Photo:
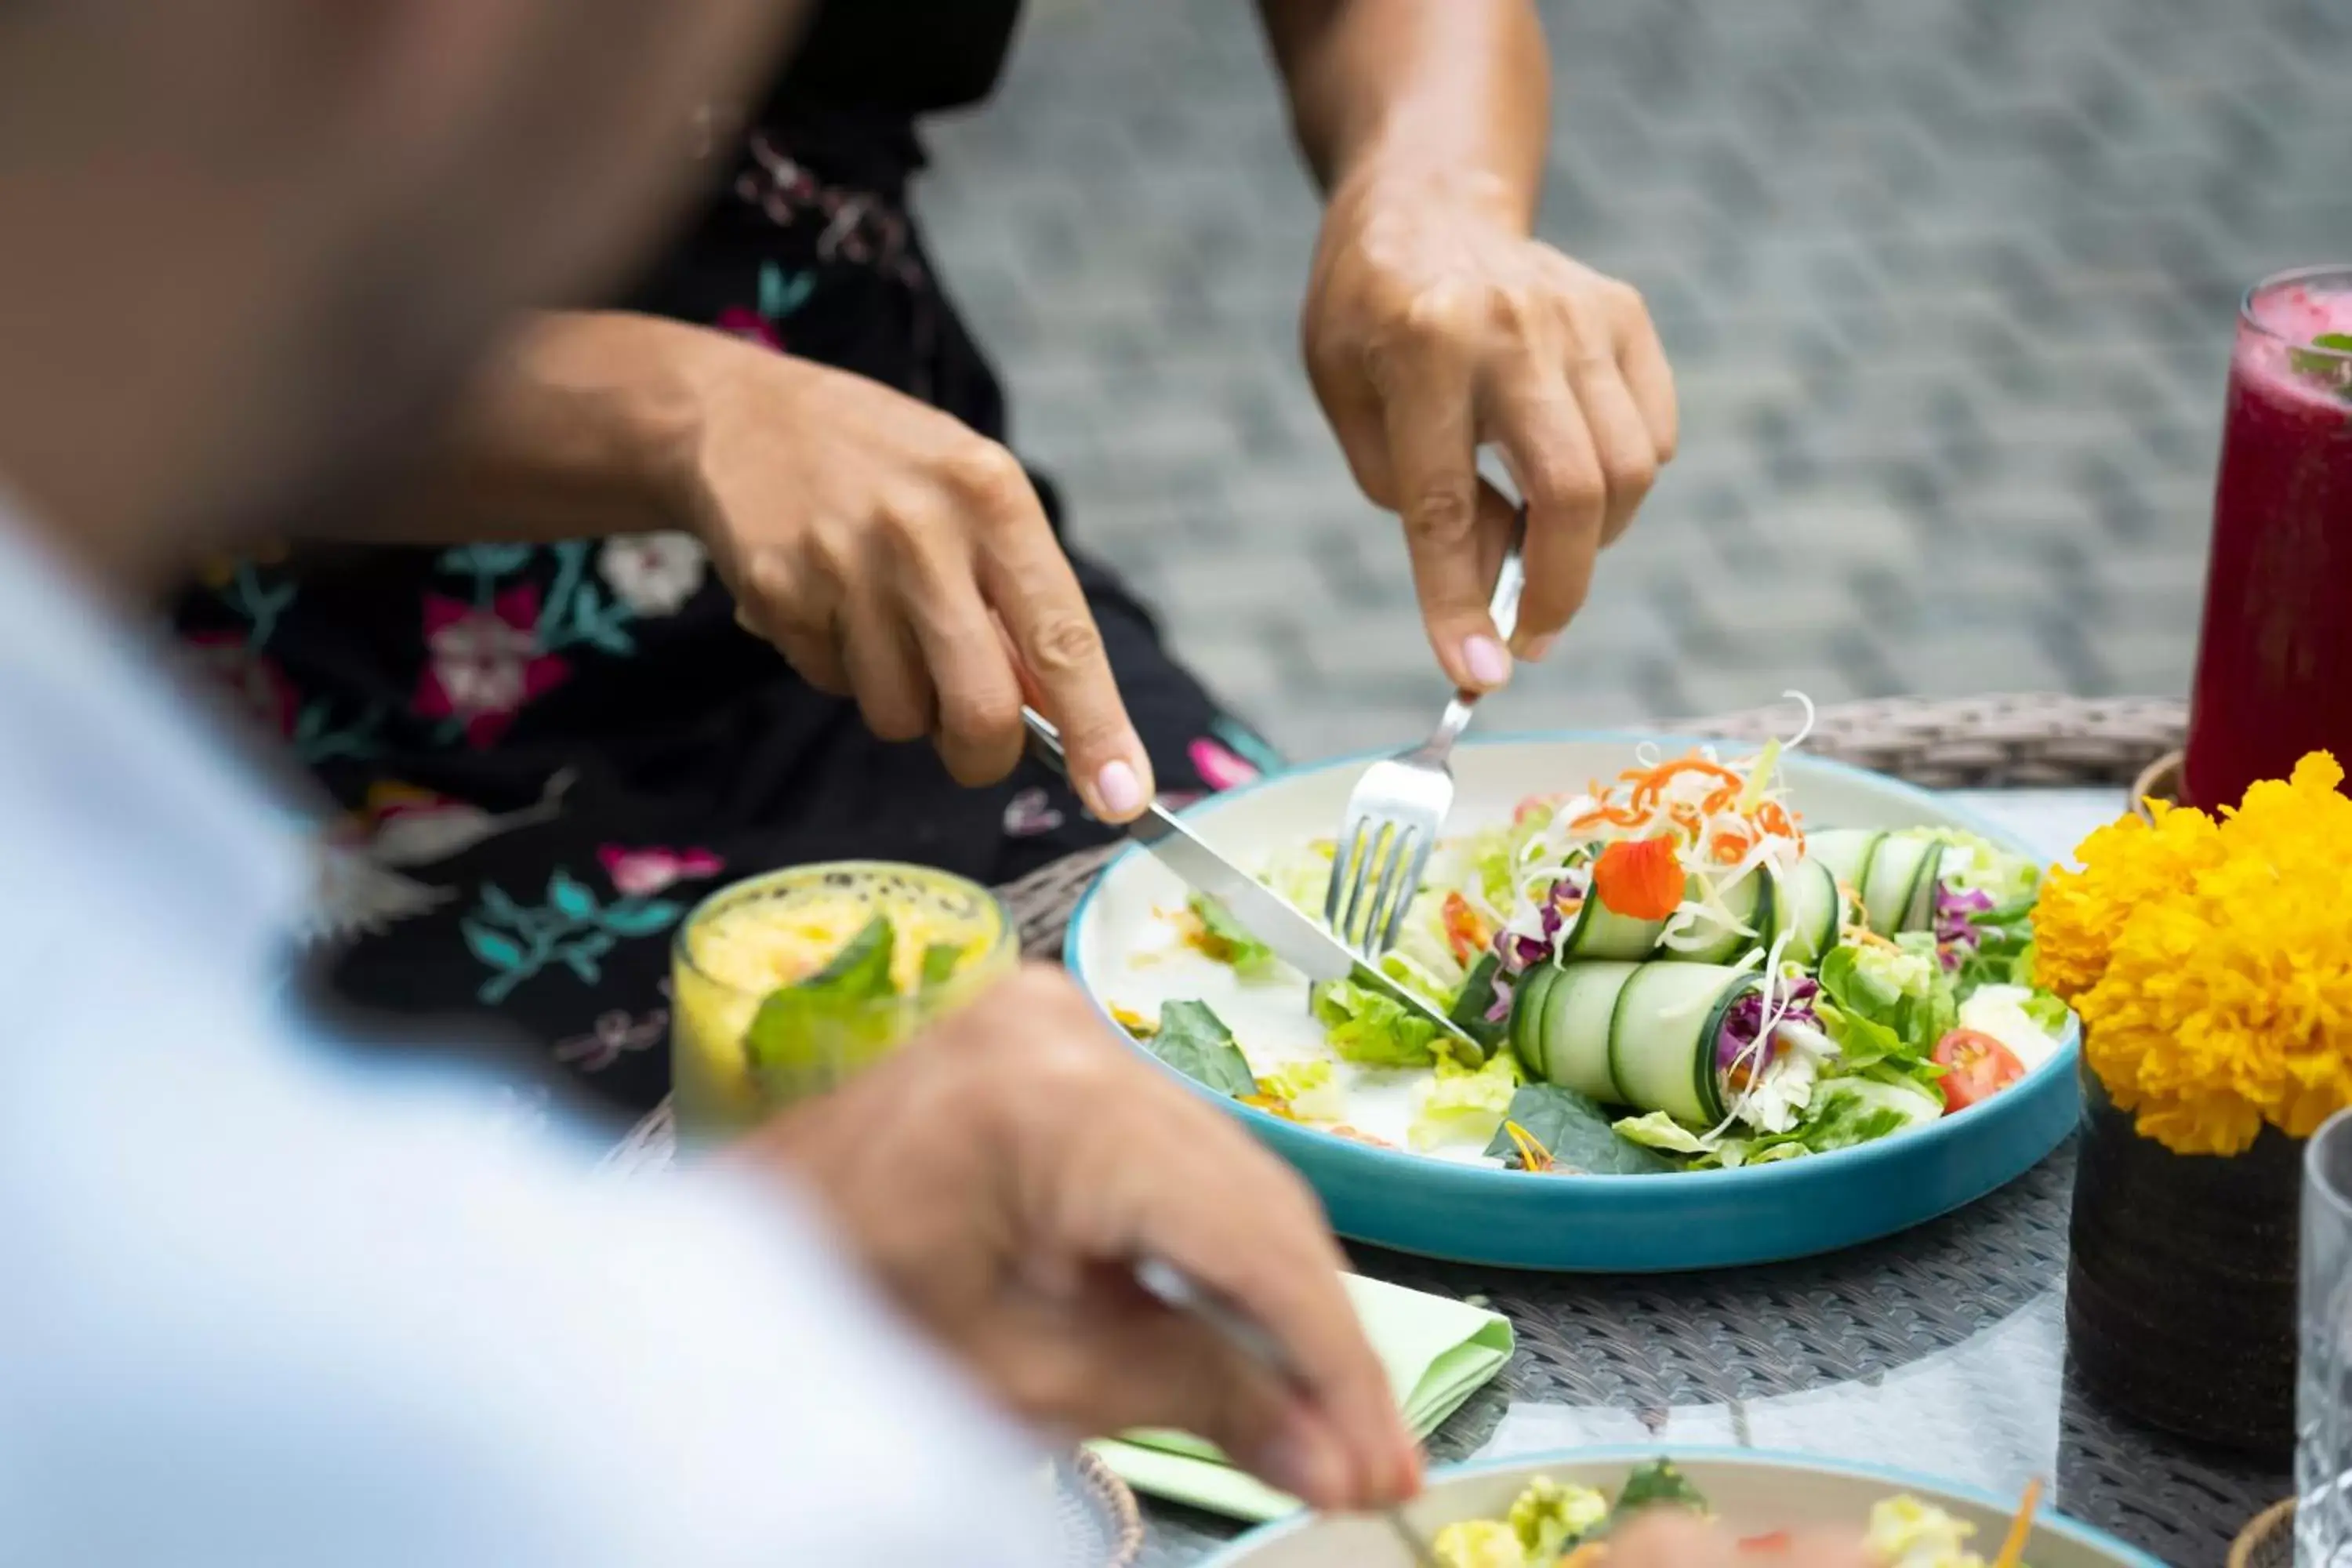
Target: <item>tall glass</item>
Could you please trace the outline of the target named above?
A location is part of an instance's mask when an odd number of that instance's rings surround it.
[[[2296,1568],[2344,1568],[2352,1563],[2352,1110],[2334,1116],[2311,1138],[2306,1148],[2300,1262],[2300,1340],[2296,1405]]]
[[[2248,291],[2242,304],[2229,382],[2202,626],[2190,711],[2182,792],[2190,804],[2210,807],[2236,804],[2252,781],[2286,776],[2301,754],[2324,747],[2352,762],[2352,266],[2304,269],[2270,278]]]
[[[842,862],[778,871],[720,889],[681,922],[673,948],[672,1065],[674,1110],[680,1142],[705,1142],[751,1125],[771,1110],[832,1089],[1009,973],[1017,962],[1017,932],[1002,903],[977,884],[933,868],[877,862]]]

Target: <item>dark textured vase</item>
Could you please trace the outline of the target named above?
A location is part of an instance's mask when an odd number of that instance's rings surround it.
[[[2069,1361],[2086,1393],[2120,1414],[2169,1433],[2281,1461],[2293,1452],[2302,1143],[2266,1126],[2252,1147],[2236,1157],[2180,1156],[2141,1136],[2085,1070],[2082,1132],[2072,1211],[2067,1318]]]

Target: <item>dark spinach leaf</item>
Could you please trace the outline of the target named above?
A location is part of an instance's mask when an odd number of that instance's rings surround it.
[[[1173,1068],[1220,1093],[1237,1098],[1257,1094],[1257,1083],[1231,1031],[1207,1005],[1195,1001],[1171,1001],[1163,1006],[1157,1032],[1141,1041],[1145,1048]]]
[[[1555,1173],[1639,1174],[1669,1172],[1677,1167],[1656,1152],[1622,1138],[1613,1131],[1611,1117],[1594,1100],[1548,1082],[1519,1087],[1506,1112],[1504,1123],[1484,1152],[1489,1156],[1502,1158],[1513,1168],[1525,1168],[1513,1127],[1549,1157]]]
[[[1482,955],[1468,973],[1463,989],[1455,998],[1448,1016],[1450,1020],[1477,1043],[1488,1059],[1505,1040],[1507,1024],[1489,1021],[1487,1016],[1496,999],[1499,959],[1491,952]]]

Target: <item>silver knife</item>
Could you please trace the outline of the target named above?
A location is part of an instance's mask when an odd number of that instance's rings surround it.
[[[1239,925],[1314,984],[1345,980],[1383,994],[1455,1039],[1477,1048],[1466,1032],[1432,1005],[1365,963],[1318,922],[1292,906],[1220,853],[1155,800],[1143,816],[1125,826],[1129,836],[1147,847],[1193,889],[1216,900]],[[1066,770],[1058,728],[1033,709],[1024,706],[1024,719],[1032,737],[1033,752],[1059,773]]]

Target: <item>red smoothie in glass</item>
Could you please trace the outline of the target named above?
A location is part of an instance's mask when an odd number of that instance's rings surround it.
[[[2229,384],[2203,621],[2191,700],[2183,792],[2189,803],[2210,808],[2236,804],[2251,782],[2286,776],[2304,752],[2326,748],[2352,767],[2352,266],[2284,274],[2250,289],[2241,313]]]

